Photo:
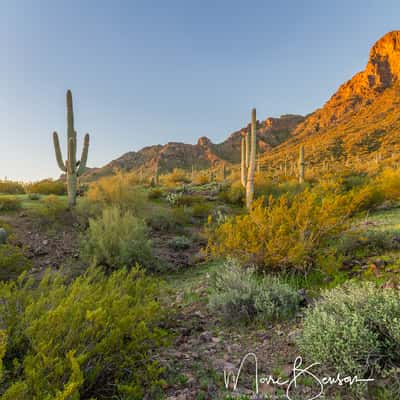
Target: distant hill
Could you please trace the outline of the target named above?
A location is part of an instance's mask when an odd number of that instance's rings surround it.
[[[164,145],[157,145],[146,147],[136,152],[129,152],[114,160],[101,168],[93,168],[88,170],[84,175],[84,179],[89,181],[94,180],[102,176],[111,175],[115,170],[129,171],[133,171],[143,168],[151,171],[155,170],[157,165],[161,172],[167,172],[171,171],[175,168],[180,168],[191,170],[192,166],[196,169],[205,169],[223,163],[237,163],[240,159],[240,137],[249,127],[245,127],[233,133],[223,143],[215,144],[207,137],[200,137],[196,145],[190,144],[171,142]],[[271,149],[277,146],[289,138],[294,130],[300,123],[304,121],[304,117],[297,115],[285,115],[278,118],[268,118],[262,122],[258,121],[258,145],[259,151],[263,152]]]
[[[340,87],[324,106],[305,117],[297,115],[284,115],[279,118],[269,118],[258,122],[258,148],[260,165],[275,168],[285,160],[296,162],[299,145],[303,144],[306,149],[306,158],[309,165],[316,165],[328,161],[348,162],[370,158],[378,155],[382,159],[393,157],[397,158],[400,153],[400,31],[393,31],[380,38],[371,49],[366,68]],[[233,133],[223,143],[215,144],[206,137],[200,138],[197,144],[171,143],[146,147],[137,152],[129,152],[101,168],[90,169],[84,177],[89,181],[111,173],[117,169],[132,171],[142,168],[153,170],[158,164],[160,171],[167,172],[177,167],[191,170],[192,165],[197,169],[207,168],[223,163],[238,163],[240,156],[240,136],[248,129],[248,125]]]

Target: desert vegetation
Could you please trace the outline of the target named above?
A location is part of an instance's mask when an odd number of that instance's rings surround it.
[[[67,92],[67,157],[63,158],[57,132],[53,134],[56,162],[62,173],[59,179],[45,179],[34,183],[0,180],[0,400],[108,400],[164,400],[252,399],[256,387],[259,391],[256,398],[277,399],[284,396],[289,383],[276,386],[254,381],[254,359],[241,370],[240,387],[234,392],[229,377],[237,373],[244,356],[256,354],[262,372],[285,381],[294,377],[293,362],[300,357],[317,375],[301,376],[292,388],[291,400],[317,398],[321,389],[315,377],[358,377],[362,383],[325,385],[323,398],[339,400],[383,400],[400,398],[400,218],[399,119],[393,117],[399,88],[368,87],[383,80],[370,78],[381,70],[370,66],[381,62],[380,52],[374,47],[367,69],[351,80],[321,109],[306,117],[287,115],[258,122],[254,108],[249,125],[231,135],[227,141],[216,145],[204,136],[193,146],[173,142],[128,153],[103,168],[87,170],[89,136],[85,135],[82,154],[77,160],[77,141],[71,91]],[[350,93],[359,84],[365,91],[365,102]],[[381,52],[400,41],[385,39]]]

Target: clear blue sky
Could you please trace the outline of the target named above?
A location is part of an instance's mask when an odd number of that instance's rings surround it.
[[[0,177],[25,180],[59,176],[60,172],[56,164],[51,139],[52,130],[57,130],[61,134],[63,150],[65,154],[65,92],[69,87],[73,91],[80,152],[83,135],[87,130],[91,135],[89,166],[100,166],[128,151],[137,150],[147,145],[177,141],[192,143],[205,134],[217,143],[249,121],[251,107],[257,107],[259,119],[289,113],[306,114],[321,106],[343,82],[365,66],[370,46],[387,31],[400,29],[400,5],[398,1],[352,1],[282,0],[278,1],[192,0],[127,1],[55,0],[2,0],[0,18],[0,46],[1,50],[0,75]]]

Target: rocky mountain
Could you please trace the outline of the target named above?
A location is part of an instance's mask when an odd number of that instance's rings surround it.
[[[208,137],[201,137],[196,144],[190,144],[171,142],[164,145],[157,145],[146,147],[136,152],[129,152],[125,154],[101,168],[88,169],[83,178],[88,181],[94,180],[102,176],[110,175],[117,170],[127,171],[133,171],[143,168],[151,171],[155,170],[157,166],[161,172],[166,172],[171,171],[175,168],[181,168],[189,170],[193,167],[196,169],[206,169],[224,162],[229,163],[235,163],[239,162],[240,156],[240,136],[245,133],[249,126],[247,126],[231,134],[226,140],[218,144],[214,144]],[[259,151],[263,152],[271,149],[277,146],[289,138],[298,124],[304,121],[304,117],[297,115],[284,115],[278,118],[268,118],[263,121],[258,121],[258,145]]]
[[[295,115],[284,115],[279,118],[269,118],[258,122],[258,147],[260,155],[260,163],[280,164],[284,160],[296,160],[299,144],[304,144],[309,164],[317,164],[326,160],[348,160],[352,158],[379,153],[381,158],[390,157],[400,152],[400,30],[388,33],[376,42],[371,49],[366,68],[340,87],[324,106],[306,117]],[[153,169],[158,165],[162,171],[169,171],[176,167],[190,169],[193,165],[196,169],[207,168],[222,162],[237,163],[240,157],[240,137],[249,127],[247,126],[231,134],[223,143],[215,144],[206,137],[200,138],[196,144],[173,143],[147,147],[137,152],[130,152],[101,168],[88,171],[86,178],[91,179],[112,173],[116,169],[131,171],[142,167]]]
[[[377,157],[381,159],[390,158],[397,159],[400,154],[400,31],[394,31],[388,33],[376,42],[371,49],[366,68],[352,77],[348,82],[344,83],[322,108],[317,110],[309,116],[293,130],[291,137],[281,145],[276,147],[262,157],[262,162],[271,164],[282,163],[283,159],[296,160],[299,146],[302,143],[306,149],[306,154],[310,164],[317,164],[322,162],[336,160],[351,162],[355,159],[360,160],[367,160]]]

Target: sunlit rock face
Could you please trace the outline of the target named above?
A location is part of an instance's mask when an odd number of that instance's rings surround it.
[[[387,34],[377,41],[371,49],[368,62],[364,71],[359,72],[351,79],[342,85],[338,90],[324,106],[324,107],[314,113],[302,124],[297,127],[295,133],[311,133],[318,132],[329,125],[334,124],[345,116],[359,110],[361,108],[369,105],[387,89],[399,84],[400,70],[400,31],[394,31]]]

